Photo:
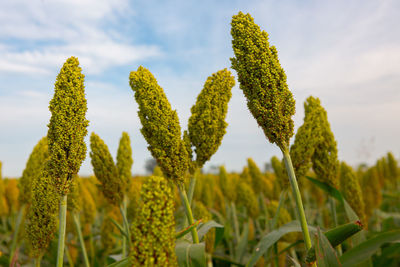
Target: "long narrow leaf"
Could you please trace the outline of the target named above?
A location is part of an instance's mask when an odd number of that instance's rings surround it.
[[[275,229],[277,226],[278,221],[279,217],[280,210],[285,200],[287,190],[285,190],[281,192],[279,199],[279,203],[276,211],[272,221],[272,226],[271,230]]]
[[[123,235],[128,238],[128,235],[120,224],[112,218],[109,218],[114,225],[118,228],[122,235]]]
[[[192,228],[196,227],[200,224],[202,220],[197,220],[199,221],[195,221],[194,223],[178,232],[175,234],[175,238],[178,239],[184,236],[189,233],[192,229]]]
[[[128,257],[126,258],[125,258],[119,261],[113,263],[107,266],[110,267],[127,267],[131,265],[130,262],[129,257]]]
[[[352,236],[361,231],[363,227],[361,223],[359,221],[355,221],[357,222],[341,225],[324,233],[325,236],[330,243],[331,247],[335,247],[342,243],[347,239]],[[315,247],[314,245],[307,253],[306,260],[307,264],[308,263],[314,262],[316,258]]]
[[[299,222],[297,221],[293,221],[284,225],[277,229],[272,231],[263,237],[257,245],[254,252],[253,252],[249,261],[246,266],[247,266],[251,267],[255,265],[259,258],[275,243],[283,236],[289,233],[294,232],[301,232],[302,230]],[[311,226],[308,226],[310,232],[315,232],[315,228]]]
[[[220,224],[219,224],[213,220],[211,220],[207,222],[199,225],[197,231],[198,229],[198,234],[200,241],[210,229],[215,228],[224,228],[224,226]]]
[[[320,228],[318,228],[316,240],[315,244],[316,250],[316,255],[317,265],[320,267],[340,267],[341,265],[338,259],[335,251],[328,239],[321,231]]]
[[[177,243],[175,249],[178,261],[178,263],[179,267],[204,267],[206,266],[205,243],[203,242],[195,244],[193,244],[187,241],[183,240]]]
[[[249,228],[249,223],[251,222],[247,221],[249,222],[245,223],[243,228],[242,233],[240,237],[239,242],[236,248],[235,259],[236,261],[241,262],[244,255],[245,254],[248,242]]]
[[[376,253],[383,244],[391,242],[400,242],[400,229],[391,231],[379,234],[344,253],[340,258],[343,265],[343,267],[347,267],[354,266],[365,261],[365,260],[370,258],[374,254]]]

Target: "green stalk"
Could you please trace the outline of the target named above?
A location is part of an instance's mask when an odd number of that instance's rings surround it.
[[[194,220],[190,204],[187,194],[183,185],[182,186],[178,186],[178,188],[182,202],[183,205],[185,210],[186,216],[189,222],[189,225],[192,225],[194,222]],[[199,243],[199,239],[197,231],[197,230],[195,227],[191,229],[192,238],[194,243],[196,244]]]
[[[233,201],[232,203],[231,201],[231,208],[232,218],[234,233],[235,241],[237,245],[238,243],[240,238],[239,237],[239,226],[236,212],[236,208]]]
[[[93,236],[91,232],[91,230],[89,235],[90,251],[90,258],[92,263],[95,264],[95,253],[93,241]]]
[[[40,254],[39,256],[35,258],[35,267],[40,267],[41,265],[41,257],[42,257]]]
[[[59,238],[58,242],[57,261],[57,267],[62,267],[63,265],[64,254],[65,244],[65,238],[66,224],[67,204],[67,195],[63,195],[60,199],[59,206]]]
[[[303,234],[304,242],[305,240],[306,249],[309,250],[312,246],[308,228],[302,201],[300,192],[296,178],[291,159],[289,151],[290,150],[286,147],[282,148],[284,149],[281,148],[283,155],[287,171],[291,185],[293,194],[296,204],[297,214],[300,221]]]
[[[279,267],[279,260],[278,256],[279,258],[278,247],[277,242],[275,243],[273,249],[274,247],[274,252],[275,256],[274,259],[275,267]]]
[[[68,262],[70,267],[74,267],[74,265],[72,257],[69,251],[68,247],[69,246],[65,247],[65,253],[67,257]]]
[[[23,215],[25,210],[26,204],[22,205],[19,211],[16,222],[14,235],[13,238],[11,245],[10,252],[10,259],[9,257],[10,262],[11,262],[14,256],[17,244],[19,232]]]
[[[329,199],[331,211],[334,222],[334,226],[335,228],[339,225],[338,224],[336,209],[336,205],[335,201],[333,197],[329,196]],[[341,245],[339,245],[336,247],[336,251],[339,257],[340,256],[342,255],[342,250]]]
[[[126,238],[123,234],[123,247],[122,254],[123,252],[123,257],[126,257],[128,252],[130,248],[130,242],[131,242],[129,225],[126,214],[127,207],[126,202],[126,196],[124,196],[123,201],[120,206],[120,210],[123,220],[124,230],[126,234],[127,232],[128,237]]]
[[[188,190],[188,199],[191,206],[192,203],[193,196],[194,194],[194,190],[196,183],[196,173],[197,171],[191,176]]]
[[[85,264],[86,267],[88,267],[90,266],[86,250],[85,245],[85,243],[82,234],[81,227],[78,215],[75,213],[73,213],[73,217],[76,229],[78,234],[79,242],[80,242],[83,255]]]

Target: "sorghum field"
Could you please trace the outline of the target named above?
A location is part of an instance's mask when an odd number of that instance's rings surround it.
[[[142,126],[141,131],[157,164],[151,176],[132,176],[133,153],[129,134],[122,131],[116,159],[112,157],[107,145],[96,132],[88,133],[87,106],[84,88],[84,69],[76,57],[67,58],[56,78],[54,95],[49,105],[51,114],[47,134],[33,147],[21,177],[16,179],[2,179],[0,171],[0,265],[5,266],[249,266],[400,266],[400,168],[391,151],[372,166],[351,166],[338,158],[337,144],[328,120],[328,115],[318,96],[310,96],[304,103],[305,112],[303,124],[294,133],[295,100],[287,85],[285,73],[279,62],[277,48],[269,45],[268,34],[256,24],[250,15],[240,12],[232,17],[231,26],[233,55],[231,68],[236,72],[237,78],[226,68],[209,76],[192,107],[187,129],[181,129],[179,119],[162,88],[149,70],[141,66],[130,73],[129,83],[139,108],[138,113]],[[225,120],[235,78],[247,100],[250,118],[255,119],[265,135],[265,141],[276,145],[282,152],[282,156],[268,159],[268,168],[257,166],[250,157],[240,173],[233,173],[220,166],[218,173],[202,173],[202,167],[219,148],[227,127]],[[90,177],[79,177],[78,172],[88,150],[94,175]],[[90,143],[85,145],[84,138],[90,134]]]

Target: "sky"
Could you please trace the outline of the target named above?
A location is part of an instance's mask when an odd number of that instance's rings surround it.
[[[129,85],[129,74],[141,65],[149,69],[163,88],[173,108],[177,110],[182,130],[186,129],[190,111],[208,76],[224,68],[230,69],[230,59],[233,55],[230,32],[231,17],[240,11],[251,14],[257,24],[269,34],[269,44],[277,46],[279,59],[287,75],[289,87],[296,99],[295,130],[302,124],[304,115],[303,103],[309,95],[319,97],[328,114],[331,127],[338,144],[339,158],[355,166],[360,163],[372,164],[390,150],[399,159],[400,146],[400,0],[364,1],[238,1],[200,1],[56,0],[1,0],[0,8],[0,159],[3,163],[3,177],[20,177],[33,147],[47,132],[50,113],[48,106],[53,95],[56,76],[66,59],[71,56],[78,56],[85,78],[85,88],[88,106],[89,134],[94,131],[104,140],[115,158],[121,133],[126,130],[131,138],[134,159],[133,174],[143,174],[145,162],[151,157],[140,131],[141,125],[137,114],[138,108]],[[230,171],[240,171],[250,156],[262,167],[275,155],[280,156],[280,150],[268,141],[249,112],[242,92],[237,84],[233,89],[227,117],[228,127],[220,148],[205,166],[205,171],[222,164]],[[89,153],[80,170],[81,175],[93,174]],[[89,147],[89,136],[85,141]]]

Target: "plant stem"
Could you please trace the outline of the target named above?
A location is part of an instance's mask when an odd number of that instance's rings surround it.
[[[127,199],[125,195],[124,196],[123,200],[120,206],[120,210],[123,220],[124,229],[128,236],[127,239],[123,234],[123,257],[126,257],[127,255],[127,251],[129,251],[130,247],[130,242],[131,242],[129,225],[126,214],[127,207],[126,203]]]
[[[41,265],[41,257],[43,256],[40,255],[36,257],[35,260],[35,267],[40,267]]]
[[[64,254],[65,244],[65,238],[66,224],[67,204],[67,195],[63,195],[60,199],[59,206],[59,238],[58,242],[57,261],[57,267],[62,267],[63,265]]]
[[[230,203],[232,218],[234,233],[235,240],[236,246],[238,243],[240,238],[239,237],[240,233],[239,232],[239,225],[236,212],[236,207],[233,201]]]
[[[75,213],[73,213],[73,217],[75,225],[78,235],[79,241],[81,245],[82,253],[84,258],[85,266],[88,267],[90,266],[86,250],[85,245],[85,243],[82,234],[81,227],[78,215]]]
[[[184,205],[186,216],[189,222],[189,225],[192,225],[194,222],[194,220],[191,208],[187,194],[185,190],[184,185],[180,186],[178,186],[179,191],[182,202],[183,206]],[[199,239],[196,227],[195,227],[191,229],[192,238],[194,243],[196,244],[199,243]]]
[[[334,221],[334,227],[337,227],[338,225],[337,215],[336,210],[336,205],[335,201],[333,197],[329,196],[330,207],[331,209],[332,217]],[[342,255],[342,249],[340,244],[336,247],[336,251],[339,257],[340,256]]]
[[[74,265],[72,257],[69,251],[69,249],[67,245],[65,248],[65,253],[70,267],[74,267]]]
[[[311,246],[312,246],[308,228],[304,210],[300,192],[296,178],[291,159],[289,151],[290,150],[286,147],[282,148],[284,149],[281,148],[283,155],[287,171],[291,185],[293,194],[296,204],[297,211],[298,217],[300,221],[304,239],[306,247],[307,250],[311,248]]]
[[[10,249],[10,259],[9,257],[10,262],[11,262],[14,256],[17,244],[19,232],[23,215],[25,210],[26,204],[22,205],[19,211],[16,222],[14,236],[13,234],[13,238]]]
[[[274,252],[275,256],[274,259],[275,267],[279,267],[279,260],[278,256],[279,258],[278,249],[278,245],[276,241],[273,248],[274,248]]]
[[[191,206],[193,198],[194,193],[194,189],[196,184],[197,174],[198,170],[196,169],[194,173],[192,174],[194,175],[191,175],[188,191],[188,199]]]

